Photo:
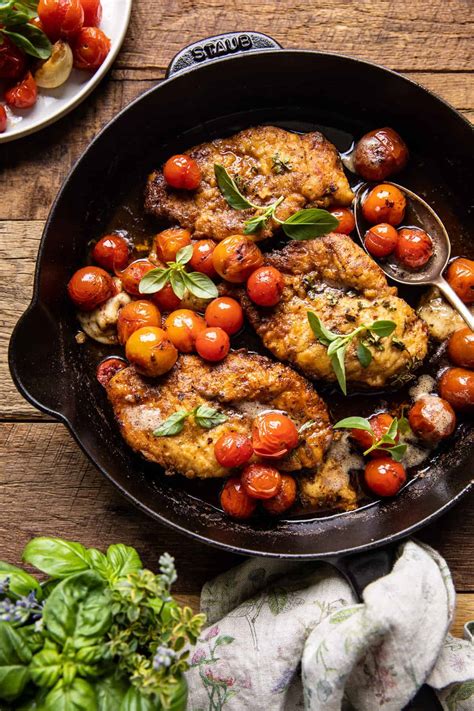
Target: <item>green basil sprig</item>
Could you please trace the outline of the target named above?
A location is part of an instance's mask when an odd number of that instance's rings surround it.
[[[37,3],[30,0],[24,0],[19,2],[16,0],[8,0],[0,3],[0,46],[3,42],[3,35],[8,36],[12,42],[27,54],[40,59],[47,59],[51,56],[52,48],[51,43],[46,35],[40,28],[30,24],[30,20],[37,16]]]
[[[405,417],[394,418],[388,430],[378,441],[368,419],[361,417],[348,417],[337,422],[334,426],[335,429],[358,429],[366,431],[372,435],[373,443],[368,449],[363,452],[364,456],[375,450],[382,450],[392,457],[395,461],[400,462],[403,458],[407,450],[407,444],[404,443],[398,444],[396,438],[398,433],[406,433],[410,431],[410,427],[408,421]]]
[[[177,253],[175,262],[168,262],[167,268],[158,268],[150,270],[141,280],[139,286],[139,290],[141,294],[153,294],[163,289],[165,285],[169,282],[175,295],[180,299],[184,297],[186,289],[193,295],[199,298],[207,299],[216,298],[219,294],[216,286],[212,280],[204,274],[197,272],[186,272],[185,265],[191,260],[193,253],[193,246],[189,245],[180,249]]]
[[[307,316],[311,329],[321,344],[327,347],[327,353],[330,358],[332,367],[336,375],[337,380],[342,391],[346,396],[347,388],[345,368],[345,355],[347,347],[352,340],[358,335],[364,333],[370,333],[373,338],[379,339],[390,335],[396,329],[396,323],[389,320],[377,320],[370,324],[362,324],[346,335],[333,332],[326,328],[319,318],[312,312],[307,312]],[[363,367],[368,367],[372,359],[371,351],[363,341],[359,341],[356,352],[359,361]]]
[[[195,423],[206,429],[211,429],[216,426],[223,423],[229,418],[214,408],[204,404],[190,410],[180,409],[167,418],[153,433],[156,437],[169,436],[173,436],[180,433],[183,430],[185,421],[188,417],[193,416]]]
[[[337,228],[339,221],[326,210],[315,208],[309,208],[298,211],[284,221],[280,220],[275,213],[276,209],[284,199],[283,195],[268,206],[257,205],[248,200],[240,191],[234,179],[230,176],[225,167],[219,164],[215,164],[214,169],[217,185],[221,193],[229,205],[236,210],[242,210],[253,209],[257,214],[244,222],[244,234],[253,234],[263,229],[269,220],[273,219],[281,225],[283,230],[287,236],[294,240],[309,240],[326,234]]]

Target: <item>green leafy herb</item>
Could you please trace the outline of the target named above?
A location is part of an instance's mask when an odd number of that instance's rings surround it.
[[[198,298],[210,299],[218,297],[218,291],[216,286],[212,280],[204,274],[197,272],[187,272],[185,266],[189,262],[192,257],[193,251],[193,246],[189,245],[178,250],[175,262],[168,262],[167,268],[158,268],[150,270],[141,280],[139,286],[139,290],[141,294],[152,294],[161,291],[168,282],[169,282],[175,295],[180,299],[184,297],[186,290]]]
[[[273,203],[267,207],[256,207],[256,209],[263,210],[261,213],[248,220],[244,224],[244,234],[252,234],[259,231],[264,228],[266,224],[271,218],[276,219],[275,211],[279,204],[283,201],[284,197],[280,197]]]
[[[224,166],[215,163],[214,167],[214,171],[217,185],[219,190],[229,205],[236,210],[242,210],[255,208],[255,206],[245,198],[239,190],[235,181],[228,173]]]
[[[193,412],[195,422],[200,426],[206,429],[210,429],[225,422],[228,418],[217,410],[205,404],[196,408]]]
[[[183,430],[185,421],[191,413],[183,409],[177,411],[167,418],[152,434],[157,437],[166,436],[173,436],[180,433]]]
[[[363,324],[346,334],[338,334],[327,329],[316,314],[307,311],[307,316],[311,329],[321,344],[327,347],[327,353],[331,361],[332,367],[340,387],[343,393],[347,395],[347,388],[344,359],[347,347],[352,340],[358,335],[362,333],[374,335],[378,339],[388,336],[394,331],[396,325],[393,321],[383,320],[379,320],[375,321],[371,324]],[[359,341],[356,348],[356,354],[360,363],[364,367],[368,367],[372,359],[372,355],[365,342]]]
[[[228,419],[224,414],[213,408],[204,404],[188,411],[182,409],[174,413],[163,422],[158,429],[153,432],[154,436],[172,436],[178,434],[183,430],[185,421],[188,417],[193,416],[196,424],[206,429],[210,429],[224,422]]]
[[[404,443],[398,444],[396,440],[397,434],[406,431],[405,417],[393,419],[387,432],[378,441],[369,421],[365,418],[359,417],[348,417],[339,421],[334,425],[334,429],[358,429],[366,431],[372,435],[373,443],[363,454],[366,455],[375,450],[382,450],[392,457],[395,461],[400,462],[403,458],[407,450],[407,444]]]
[[[292,165],[288,159],[280,156],[279,152],[276,152],[272,157],[272,169],[274,173],[278,174],[282,174],[286,172],[291,172],[292,168]]]
[[[315,208],[307,208],[299,211],[290,216],[287,220],[281,223],[283,230],[287,236],[294,240],[300,241],[313,239],[328,233],[337,228],[338,224],[338,220],[326,210]]]
[[[37,16],[35,5],[27,0],[22,2],[15,0],[9,0],[5,2],[0,2],[0,46],[3,42],[3,36],[7,36],[16,45],[27,54],[39,59],[46,59],[50,57],[52,50],[52,46],[47,36],[40,28],[30,24],[30,20]]]

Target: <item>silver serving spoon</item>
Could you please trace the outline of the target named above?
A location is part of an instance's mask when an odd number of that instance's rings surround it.
[[[442,275],[450,258],[451,246],[448,234],[441,220],[431,207],[418,195],[405,187],[389,181],[384,181],[384,183],[393,185],[406,195],[407,201],[404,224],[421,228],[429,234],[433,242],[434,254],[425,266],[415,271],[408,270],[399,265],[395,259],[390,256],[383,262],[377,261],[382,270],[395,282],[406,285],[435,285],[462,317],[470,329],[474,331],[474,316],[466,305],[458,296]],[[368,183],[364,183],[358,187],[356,194],[354,212],[357,234],[365,250],[364,235],[370,225],[366,224],[362,214],[361,206],[367,194],[374,185]]]

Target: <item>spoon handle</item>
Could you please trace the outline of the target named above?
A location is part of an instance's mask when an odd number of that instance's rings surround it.
[[[474,316],[468,306],[463,302],[445,279],[440,276],[434,283],[440,290],[450,303],[458,312],[464,320],[469,328],[474,332]]]

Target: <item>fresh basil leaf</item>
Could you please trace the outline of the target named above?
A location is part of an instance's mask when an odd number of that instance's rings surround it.
[[[340,338],[340,334],[336,334],[330,331],[325,327],[317,315],[312,312],[307,311],[307,317],[311,328],[316,337],[325,345],[329,345],[331,342],[336,340]]]
[[[35,591],[37,599],[41,599],[43,595],[41,587],[36,579],[25,571],[4,561],[0,561],[0,584],[4,582],[8,577],[8,592],[18,597],[26,596],[33,590]]]
[[[257,215],[244,222],[244,231],[244,235],[253,234],[259,231],[264,228],[270,216],[269,216],[264,213],[263,214]]]
[[[129,684],[125,680],[115,678],[115,676],[108,676],[95,681],[94,688],[97,701],[98,711],[118,711],[121,703],[129,688]]]
[[[41,30],[33,25],[27,23],[19,27],[15,26],[14,29],[7,30],[3,27],[1,31],[5,34],[21,49],[27,54],[40,59],[47,59],[51,56],[52,50],[52,45],[45,33]]]
[[[183,430],[185,421],[190,413],[184,409],[180,409],[174,413],[165,420],[162,423],[152,434],[157,437],[162,436],[172,436],[178,434]]]
[[[216,164],[214,166],[214,171],[218,188],[221,193],[229,205],[236,210],[252,209],[253,205],[241,194],[233,178],[228,174],[226,169],[222,165]]]
[[[282,225],[285,234],[292,239],[297,240],[306,240],[318,237],[328,233],[336,229],[339,223],[337,219],[326,210],[315,208],[307,208],[299,211],[290,216]]]
[[[77,677],[69,684],[62,678],[48,694],[45,700],[44,711],[98,711],[95,692],[92,686],[88,682],[83,679]]]
[[[151,294],[160,291],[166,284],[169,280],[171,271],[170,269],[157,268],[151,270],[144,275],[139,284],[139,292],[142,294]]]
[[[345,365],[344,361],[346,349],[346,344],[344,346],[338,349],[331,358],[331,364],[336,376],[339,385],[344,395],[347,395],[347,389],[345,369]]]
[[[0,0],[0,21],[4,24],[6,20],[8,16],[7,12],[8,14],[13,8],[15,1],[16,0],[6,0],[2,2]]]
[[[101,575],[105,580],[109,580],[111,576],[111,569],[110,564],[106,556],[102,552],[97,549],[93,548],[89,548],[87,551],[91,569],[92,569]]]
[[[32,657],[31,651],[25,643],[22,636],[7,622],[0,622],[0,700],[11,701],[18,699],[30,678],[28,665]]]
[[[386,445],[384,444],[392,445],[396,445],[396,441],[393,437],[389,436],[386,432],[386,434],[384,434],[376,444],[376,448],[381,448],[385,449],[386,448],[379,445]]]
[[[193,255],[193,245],[187,245],[179,250],[176,255],[176,262],[180,264],[184,264],[188,263],[191,259]]]
[[[120,706],[118,711],[157,711],[157,708],[150,696],[142,695],[136,687],[130,686]]]
[[[123,544],[112,544],[107,551],[107,558],[111,567],[113,578],[118,579],[125,577],[131,573],[139,571],[143,568],[142,562],[138,553],[134,548]]]
[[[36,694],[34,698],[30,698],[21,702],[20,705],[15,708],[15,711],[44,711],[44,703],[46,696],[48,692],[48,689],[38,689]],[[21,696],[24,697],[25,693]]]
[[[404,416],[401,416],[398,420],[398,429],[401,434],[408,434],[412,432],[408,419]]]
[[[359,342],[356,349],[357,357],[359,361],[364,368],[367,368],[370,364],[372,360],[372,353],[363,342]]]
[[[36,686],[50,688],[54,686],[60,678],[62,671],[63,660],[61,655],[56,649],[44,649],[34,655],[30,665],[30,669],[31,677]]]
[[[184,274],[183,272],[172,270],[171,271],[169,279],[172,289],[174,293],[180,300],[183,299],[186,290],[186,286]]]
[[[370,423],[366,418],[355,416],[351,417],[348,417],[341,420],[334,424],[334,429],[340,429],[342,428],[363,430],[372,433],[372,429]]]
[[[82,544],[57,538],[38,537],[32,539],[25,548],[23,554],[23,560],[31,565],[53,577],[62,578],[83,571],[89,570],[90,566],[88,554],[86,549]]]
[[[198,272],[193,272],[189,273],[183,272],[184,284],[191,294],[199,298],[209,299],[218,297],[218,291],[216,286],[212,280],[207,276]]]
[[[394,446],[387,450],[387,453],[397,462],[401,462],[407,450],[407,444],[399,444]]]
[[[328,347],[327,354],[330,357],[336,353],[340,348],[346,345],[347,345],[347,338],[341,337],[339,337],[331,342]]]
[[[216,409],[204,404],[197,407],[194,411],[194,419],[197,424],[203,428],[210,429],[227,421],[227,417]]]
[[[390,335],[394,331],[396,327],[396,323],[390,320],[377,320],[372,323],[368,328],[370,331],[380,337],[385,337]]]
[[[391,439],[394,440],[397,434],[398,428],[398,422],[397,418],[394,418],[391,423],[385,435],[386,436]]]

